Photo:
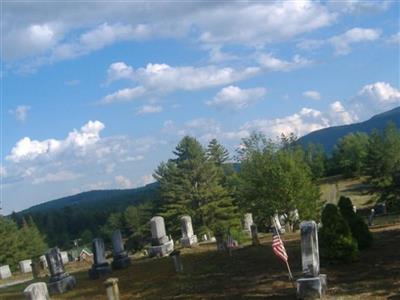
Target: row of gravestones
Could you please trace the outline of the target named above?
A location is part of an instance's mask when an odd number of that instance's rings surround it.
[[[19,268],[20,272],[25,274],[30,273],[33,271],[34,264],[33,264],[31,259],[27,259],[19,262]],[[4,266],[0,266],[0,279],[6,279],[12,277],[12,274],[9,265],[2,265]],[[69,262],[68,254],[65,250],[60,252],[62,259],[63,263],[65,264]],[[43,267],[43,268],[47,268],[47,262],[44,254],[40,258],[40,262]]]

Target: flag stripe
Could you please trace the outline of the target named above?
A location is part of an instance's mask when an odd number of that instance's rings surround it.
[[[275,227],[273,231],[272,243],[272,247],[274,254],[280,258],[284,261],[287,262],[288,258],[284,245],[277,232],[277,230]]]

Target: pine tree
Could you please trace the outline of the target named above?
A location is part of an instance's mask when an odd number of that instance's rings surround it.
[[[33,220],[30,216],[22,218],[22,223],[20,231],[20,239],[23,244],[23,251],[25,254],[26,258],[32,258],[37,257],[44,254],[47,248],[46,244],[43,237],[35,224]]]
[[[207,155],[208,159],[212,161],[215,165],[220,166],[222,166],[229,158],[229,153],[227,149],[225,147],[218,143],[217,139],[212,139],[209,143],[207,149]]]
[[[236,207],[232,204],[232,200],[225,188],[221,184],[221,175],[213,161],[208,160],[205,152],[202,146],[196,139],[186,136],[179,143],[174,152],[176,159],[171,159],[166,163],[161,163],[154,175],[160,185],[160,192],[162,200],[161,214],[165,217],[168,228],[168,231],[178,235],[180,228],[179,218],[186,213],[191,216],[195,227],[200,232],[214,231],[218,228],[230,226],[238,223],[236,211]]]
[[[20,233],[16,225],[13,221],[6,218],[7,217],[0,216],[0,241],[1,239],[0,248],[0,265],[10,265],[11,269],[16,269],[17,263],[21,260],[26,258],[23,250],[23,244],[20,238]]]

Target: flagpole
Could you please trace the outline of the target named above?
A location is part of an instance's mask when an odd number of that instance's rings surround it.
[[[288,260],[285,260],[286,265],[288,270],[290,280],[292,281],[293,285],[294,286],[295,286],[294,281],[294,279],[289,265]],[[276,225],[275,219],[276,218],[272,217],[272,221],[275,228],[277,234],[280,240],[281,240],[281,238],[279,232],[279,231]]]

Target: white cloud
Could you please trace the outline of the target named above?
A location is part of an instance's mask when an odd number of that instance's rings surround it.
[[[390,36],[387,40],[387,42],[391,44],[400,45],[400,32],[396,33]]]
[[[121,175],[117,175],[119,176],[115,176],[115,181],[118,187],[125,189],[131,188],[135,187],[134,186],[133,182],[129,179]]]
[[[0,177],[2,177],[2,178],[7,176],[7,171],[6,167],[5,167],[1,165],[0,166]]]
[[[300,111],[292,115],[281,118],[271,119],[260,119],[247,122],[242,126],[241,125],[240,129],[248,132],[254,131],[260,131],[264,133],[270,137],[276,137],[282,134],[288,134],[293,133],[299,137],[310,132],[329,126],[329,121],[320,111],[308,108],[302,108]]]
[[[351,108],[357,115],[362,121],[368,118],[375,114],[380,113],[393,108],[400,105],[400,90],[392,86],[388,83],[384,82],[377,82],[370,84],[366,85],[360,89],[356,96],[351,99],[349,104]]]
[[[24,160],[32,160],[40,156],[50,156],[58,152],[64,151],[71,147],[82,151],[87,146],[95,143],[100,139],[99,132],[105,128],[104,124],[98,121],[89,121],[88,123],[81,127],[80,131],[74,130],[70,132],[65,140],[48,139],[43,141],[31,140],[29,137],[25,137],[17,142],[17,144],[12,148],[11,153],[6,159],[17,163]]]
[[[51,173],[47,174],[43,177],[34,178],[33,182],[31,183],[35,184],[39,184],[49,182],[53,182],[70,181],[78,178],[82,176],[83,175],[78,174],[68,171],[60,171],[56,173]]]
[[[330,107],[329,114],[331,122],[331,126],[334,125],[338,125],[349,124],[353,123],[358,120],[358,117],[347,111],[346,110],[340,101],[336,101],[332,103],[331,102]]]
[[[323,40],[315,40],[309,39],[307,40],[303,40],[297,43],[296,46],[298,48],[304,50],[310,51],[315,50],[319,48],[325,44],[325,41]]]
[[[340,35],[334,36],[328,40],[335,49],[335,53],[338,55],[345,55],[351,52],[351,45],[355,43],[366,42],[370,42],[379,39],[381,33],[380,30],[376,29],[364,28],[360,28],[356,27],[351,29]]]
[[[265,71],[289,71],[307,66],[311,64],[312,62],[306,59],[299,56],[300,55],[295,55],[292,60],[293,61],[287,61],[279,59],[275,57],[270,54],[261,54],[258,59],[258,61]]]
[[[132,67],[128,65],[123,62],[115,62],[110,65],[107,71],[107,83],[110,83],[117,80],[124,79],[133,79],[133,76],[134,72]]]
[[[152,175],[153,174],[150,174],[142,176],[140,181],[140,185],[144,185],[142,186],[155,182],[155,180]]]
[[[163,110],[162,106],[156,105],[144,105],[138,109],[137,113],[138,115],[149,114],[158,113],[163,111]]]
[[[314,100],[320,100],[321,98],[321,97],[320,93],[314,90],[310,90],[303,92],[302,95],[307,98]]]
[[[332,9],[340,12],[353,14],[368,13],[373,13],[380,12],[386,10],[391,6],[392,0],[381,0],[377,1],[373,0],[368,1],[364,0],[343,0],[339,1],[335,0],[328,0],[328,7]]]
[[[20,122],[25,122],[27,118],[28,114],[29,109],[30,111],[30,106],[23,105],[19,105],[15,110],[10,110],[9,113],[15,116],[16,120]]]
[[[241,110],[246,108],[250,105],[256,102],[266,94],[266,88],[258,88],[242,89],[236,86],[231,85],[220,90],[215,97],[211,100],[206,102],[207,106],[212,106],[224,109]]]
[[[117,91],[104,97],[103,99],[98,102],[101,104],[109,104],[117,102],[128,102],[140,97],[144,95],[145,93],[145,89],[140,86],[136,86],[138,87],[130,88],[125,88]]]

